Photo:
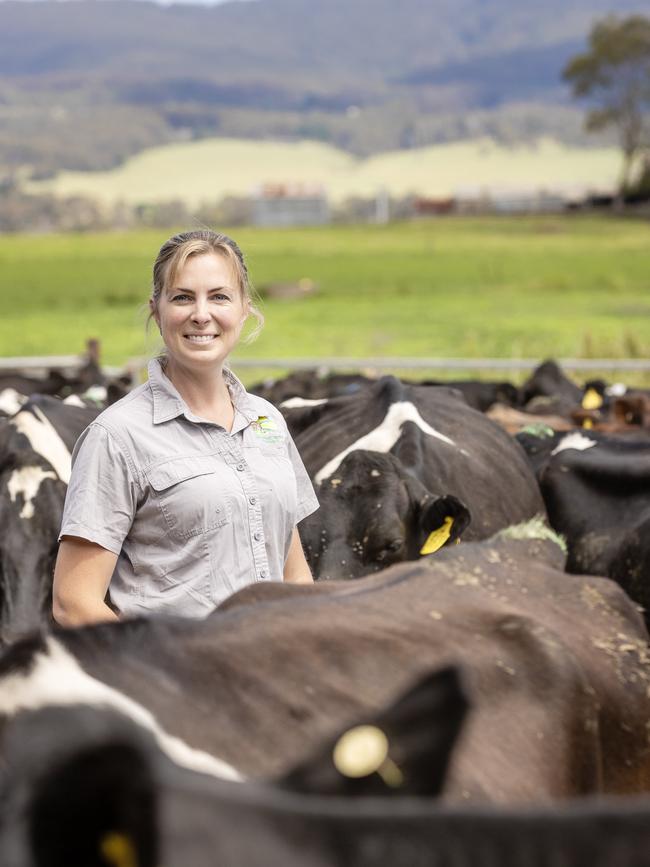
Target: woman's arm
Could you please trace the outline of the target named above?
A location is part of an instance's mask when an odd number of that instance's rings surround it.
[[[305,557],[297,528],[294,528],[288,555],[284,566],[283,577],[284,581],[289,583],[306,584],[313,583],[313,578],[308,564]]]
[[[60,544],[54,575],[53,592],[53,616],[57,623],[65,627],[76,626],[98,622],[119,620],[117,616],[104,601],[117,559],[116,554],[94,543],[78,537],[64,536]]]

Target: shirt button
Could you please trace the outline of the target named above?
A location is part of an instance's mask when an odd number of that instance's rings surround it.
[[[257,501],[258,500],[254,497],[250,497],[249,499],[249,503],[252,505],[255,505]]]
[[[266,570],[261,570],[260,573],[260,578],[264,579],[267,577],[267,573]]]
[[[253,537],[255,541],[260,541],[262,537],[260,532],[255,532]]]
[[[236,469],[241,472],[244,471],[245,467],[243,463],[241,463],[236,466]]]

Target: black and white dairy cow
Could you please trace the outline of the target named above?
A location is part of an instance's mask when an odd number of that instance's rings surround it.
[[[396,562],[416,559],[462,537],[470,540],[486,538],[501,528],[545,512],[536,481],[519,446],[490,420],[467,405],[460,394],[452,389],[407,384],[387,376],[353,396],[317,401],[289,400],[281,406],[306,467],[316,487],[321,509],[301,523],[301,537],[315,578],[355,578]]]
[[[99,413],[98,409],[65,404],[60,399],[34,394],[11,418],[3,420],[0,427],[0,555],[0,642],[6,642],[13,636],[34,628],[41,622],[50,618],[52,574],[66,488],[70,475],[72,449],[80,433]]]
[[[568,414],[573,410],[580,407],[583,394],[582,390],[573,382],[567,378],[557,363],[552,360],[546,360],[538,366],[520,388],[520,405],[530,412],[549,414]]]
[[[568,575],[563,571],[564,555],[548,529],[534,528],[542,538],[515,538],[528,528],[519,527],[488,541],[444,549],[438,557],[403,563],[355,582],[322,582],[310,587],[271,582],[248,586],[204,620],[142,619],[43,633],[15,643],[0,655],[0,755],[4,768],[11,748],[5,731],[25,712],[73,706],[110,710],[146,731],[176,765],[221,778],[287,779],[288,788],[340,792],[341,782],[332,769],[333,739],[361,721],[377,725],[377,714],[431,673],[458,669],[469,708],[442,783],[442,797],[449,803],[541,804],[588,794],[634,794],[650,790],[650,747],[646,730],[650,711],[648,635],[636,608],[616,584],[608,579]],[[420,750],[426,730],[449,749],[460,728],[465,702],[447,675],[427,683],[434,691],[413,695],[397,718],[413,748]],[[440,767],[424,758],[412,765],[402,748],[384,752],[374,770],[400,788],[402,778],[422,794],[440,785]],[[422,728],[414,720],[425,709],[432,723]],[[322,765],[316,774],[309,769],[317,753]],[[363,791],[365,785],[345,784],[344,791]]]
[[[13,388],[10,387],[0,388],[0,420],[10,417],[19,411],[22,405],[27,402],[27,396]]]
[[[0,830],[0,862],[5,867],[112,867],[174,865],[207,867],[375,867],[451,865],[455,867],[507,867],[575,865],[594,867],[647,867],[650,848],[650,798],[577,799],[558,807],[444,807],[432,796],[403,799],[295,793],[255,782],[234,783],[176,768],[142,732],[105,710],[56,709],[25,715],[10,734],[10,760],[3,773]]]
[[[285,864],[287,840],[283,845],[283,833],[269,839],[271,850],[259,836],[259,823],[235,804],[252,796],[271,807],[279,801],[301,804],[307,794],[338,796],[354,811],[355,800],[368,795],[388,797],[416,795],[433,806],[443,784],[447,765],[466,705],[454,668],[428,675],[378,714],[363,717],[324,743],[322,749],[281,778],[267,783],[227,783],[223,777],[198,773],[174,762],[153,734],[126,716],[101,706],[59,706],[18,713],[3,730],[2,745],[6,759],[0,784],[0,862],[5,867],[104,867],[107,863],[121,867],[156,867],[160,864],[181,865],[249,864],[246,841],[254,837],[256,846],[264,849],[264,864]],[[216,798],[212,819],[196,821],[192,793],[204,802],[219,792],[230,798],[238,816],[233,835],[209,834],[210,827],[227,819]],[[301,845],[295,854],[308,855]]]
[[[650,439],[616,437],[590,431],[556,434],[550,430],[518,434],[517,438],[526,450],[539,482],[551,525],[567,539],[568,551],[567,569],[572,572],[605,575],[617,581],[633,599],[650,612]]]
[[[512,383],[504,381],[467,380],[450,380],[446,381],[434,380],[424,380],[419,383],[415,382],[411,383],[432,386],[443,386],[460,391],[468,405],[484,413],[496,403],[512,407],[519,406],[519,391]]]
[[[321,399],[356,393],[375,381],[361,374],[338,374],[316,369],[309,369],[296,371],[279,380],[272,379],[252,385],[248,390],[253,393],[265,398],[277,406],[284,401],[296,397],[301,397],[307,399]]]

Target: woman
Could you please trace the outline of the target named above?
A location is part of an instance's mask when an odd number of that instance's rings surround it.
[[[65,503],[53,589],[53,615],[58,623],[68,626],[114,619],[124,616],[163,613],[203,618],[225,597],[253,581],[280,580],[304,584],[312,581],[295,525],[318,507],[318,501],[281,414],[267,401],[248,393],[224,363],[239,340],[243,324],[250,314],[262,319],[252,302],[246,267],[239,247],[228,237],[203,229],[176,235],[163,245],[154,264],[150,310],[165,343],[165,355],[149,363],[149,381],[106,410],[81,435],[73,453],[73,469]]]

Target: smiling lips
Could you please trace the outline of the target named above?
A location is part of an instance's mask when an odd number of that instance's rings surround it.
[[[191,342],[196,343],[209,343],[219,335],[213,334],[187,334],[183,336]]]

